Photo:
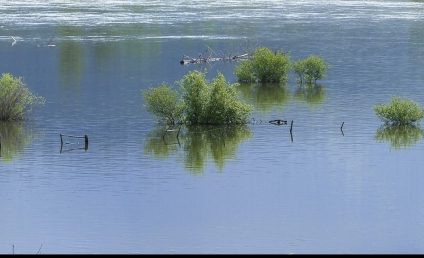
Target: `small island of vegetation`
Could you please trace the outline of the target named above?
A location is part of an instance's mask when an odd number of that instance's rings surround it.
[[[169,85],[165,84],[149,89],[144,92],[144,96],[148,111],[152,112],[156,116],[161,120],[168,124],[173,125],[177,123],[193,125],[225,125],[246,124],[253,107],[239,100],[235,89],[235,85],[228,83],[223,74],[218,74],[211,83],[207,81],[203,72],[197,71],[191,71],[182,78],[178,83],[181,87],[181,95]]]
[[[298,81],[301,85],[305,83],[308,85],[315,85],[317,80],[322,79],[325,75],[328,69],[328,66],[324,60],[320,57],[316,55],[311,55],[305,59],[299,60],[293,64],[293,68],[294,72],[298,75]]]
[[[418,105],[418,104],[411,100],[398,97],[393,97],[389,104],[383,104],[377,105],[374,109],[378,117],[384,121],[386,125],[408,125],[413,124],[424,118],[424,112],[423,108]]]
[[[274,52],[268,48],[263,47],[255,50],[252,56],[249,60],[243,61],[236,67],[235,72],[239,82],[249,83],[253,82],[270,83],[274,83],[285,82],[288,78],[288,74],[290,70],[290,58],[288,54],[282,51],[278,51]]]

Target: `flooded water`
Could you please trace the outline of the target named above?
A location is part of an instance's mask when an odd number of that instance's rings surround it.
[[[0,1],[0,73],[9,72],[22,77],[32,91],[46,98],[46,105],[34,108],[24,123],[0,123],[2,139],[0,166],[0,253],[317,253],[424,253],[424,158],[424,141],[421,127],[401,128],[383,128],[373,110],[374,105],[387,102],[395,95],[410,98],[424,106],[424,1],[274,1],[270,0],[234,1],[138,1],[134,0],[82,1],[47,0],[42,1]],[[146,89],[165,82],[172,84],[190,70],[206,70],[209,80],[221,71],[231,83],[236,81],[233,71],[236,63],[218,62],[207,65],[179,65],[183,55],[194,56],[212,51],[217,55],[240,54],[259,45],[288,51],[293,61],[317,53],[329,63],[329,74],[315,89],[298,88],[293,73],[287,85],[282,87],[237,86],[240,97],[256,107],[248,126],[232,128],[218,127],[185,128],[165,135],[153,116],[146,111],[141,93]],[[60,134],[88,136],[89,143],[86,147],[83,139],[64,138],[66,144],[61,149]],[[267,121],[280,118],[288,120],[288,125],[271,125]]]

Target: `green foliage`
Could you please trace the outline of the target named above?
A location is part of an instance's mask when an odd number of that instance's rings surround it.
[[[235,86],[228,83],[222,74],[218,74],[216,78],[210,83],[206,81],[204,73],[197,71],[191,71],[180,82],[182,88],[185,105],[186,120],[190,125],[207,124],[213,124],[217,125],[228,124],[245,124],[252,109],[251,106],[240,101],[237,96],[235,89]]]
[[[305,78],[306,70],[305,60],[300,60],[296,62],[292,65],[293,72],[294,71],[298,77],[298,81],[301,85],[302,84],[305,82]]]
[[[288,78],[288,73],[290,69],[290,57],[286,54],[280,51],[274,52],[267,48],[258,48],[254,53],[251,59],[243,62],[236,68],[235,73],[238,78],[239,82],[277,82],[286,81]]]
[[[197,71],[192,71],[185,75],[179,83],[182,87],[184,104],[185,108],[186,120],[191,124],[202,124],[205,122],[206,112],[207,105],[209,101],[210,95],[208,84],[205,78],[205,74],[201,72]]]
[[[38,104],[44,104],[44,99],[33,94],[26,86],[23,82],[21,78],[15,77],[8,73],[6,73],[1,75],[0,82],[0,121],[17,120],[22,120],[26,112],[30,111],[33,105]]]
[[[375,136],[376,140],[380,142],[385,141],[389,142],[393,148],[398,149],[409,147],[417,143],[424,135],[424,131],[419,127],[415,125],[406,124],[402,125],[384,125],[378,129]]]
[[[328,66],[324,60],[320,57],[315,55],[311,55],[305,59],[297,61],[293,64],[293,68],[294,72],[298,75],[298,79],[301,84],[305,82],[309,84],[316,83],[316,81],[323,78],[328,70]]]
[[[144,98],[147,106],[147,110],[155,115],[161,119],[165,120],[167,124],[174,124],[179,121],[182,117],[183,111],[183,106],[177,92],[169,86],[165,84],[163,84],[158,87],[149,89],[144,92]]]
[[[178,93],[165,84],[158,87],[147,90],[144,95],[148,110],[160,118],[165,119],[168,124],[174,124],[177,120],[181,119],[181,121],[191,125],[207,124],[220,125],[224,125],[245,124],[253,108],[249,105],[244,103],[239,100],[235,89],[236,85],[230,85],[222,74],[218,74],[216,78],[210,83],[205,79],[205,74],[198,71],[192,71],[187,74],[178,82],[181,87],[182,95],[182,100],[181,102]]]
[[[209,86],[211,88],[209,101],[207,107],[206,106],[205,124],[244,124],[247,120],[250,113],[252,109],[249,105],[245,104],[238,100],[237,94],[235,90],[235,86],[229,84],[225,79],[224,75],[219,74]]]
[[[382,119],[385,123],[395,125],[400,125],[411,124],[416,122],[424,118],[424,110],[416,103],[412,101],[407,99],[403,99],[399,97],[393,97],[389,105],[383,104],[377,105],[374,109],[378,117]]]
[[[238,81],[241,82],[245,82],[249,83],[257,81],[253,73],[253,66],[251,61],[249,60],[247,60],[242,62],[235,68],[235,73],[238,78]]]

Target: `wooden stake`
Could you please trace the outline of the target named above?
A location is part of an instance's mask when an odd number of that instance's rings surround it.
[[[86,135],[84,135],[85,143],[85,152],[88,148],[88,136]]]
[[[293,143],[292,127],[293,129],[293,121],[292,119],[290,129],[291,140]]]

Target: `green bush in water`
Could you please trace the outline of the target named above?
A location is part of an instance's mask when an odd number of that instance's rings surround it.
[[[312,84],[316,84],[316,81],[323,78],[327,74],[328,66],[324,60],[320,57],[316,55],[311,55],[305,59],[297,61],[293,65],[293,70],[298,76],[298,80],[301,84],[305,83]]]
[[[376,105],[374,109],[378,117],[383,120],[386,124],[401,125],[412,124],[420,120],[424,117],[424,111],[418,104],[411,100],[405,99],[398,97],[393,97],[390,104],[384,104]]]
[[[22,79],[7,73],[1,75],[0,82],[0,121],[18,120],[22,120],[26,112],[30,111],[33,105],[38,104],[42,104],[45,102],[44,98],[34,95],[26,86],[22,81]]]
[[[149,89],[144,92],[144,98],[147,106],[147,110],[152,113],[160,119],[164,120],[168,124],[174,124],[180,120],[181,120],[183,112],[183,104],[179,97],[178,93],[174,90],[167,84],[163,84],[157,87]]]
[[[239,82],[280,82],[287,81],[288,77],[288,73],[290,69],[290,57],[286,54],[284,52],[278,51],[275,53],[270,50],[270,49],[262,47],[264,48],[258,48],[253,54],[250,60],[243,61],[240,65],[236,67],[235,73],[238,78]]]
[[[178,117],[182,117],[181,121],[191,125],[208,124],[220,125],[241,124],[245,124],[252,110],[251,106],[240,101],[235,90],[235,86],[228,83],[223,75],[219,74],[210,84],[206,79],[204,73],[197,71],[192,71],[187,74],[178,82],[181,87],[182,95],[182,103],[178,102],[178,94],[168,86],[164,85],[148,90],[145,94],[148,110],[159,117],[165,118],[170,125],[176,119],[170,119],[177,114],[172,113],[178,110]]]
[[[198,71],[192,71],[185,75],[180,82],[182,89],[186,118],[186,122],[192,125],[205,124],[214,124],[218,125],[227,124],[245,124],[252,109],[250,105],[244,103],[239,100],[235,90],[235,86],[228,83],[223,74],[218,74],[210,84],[205,78],[205,74]]]
[[[239,100],[238,101],[237,93],[235,89],[235,85],[230,85],[222,74],[218,74],[218,76],[209,85],[210,91],[210,95],[208,103],[206,109],[205,119],[204,124],[244,124],[248,119],[248,117],[252,108],[250,105],[243,103]]]
[[[191,71],[182,78],[179,82],[182,89],[184,105],[185,109],[186,121],[191,124],[203,124],[205,121],[206,107],[208,103],[210,95],[208,84],[205,78],[205,74],[201,72],[197,71]]]

